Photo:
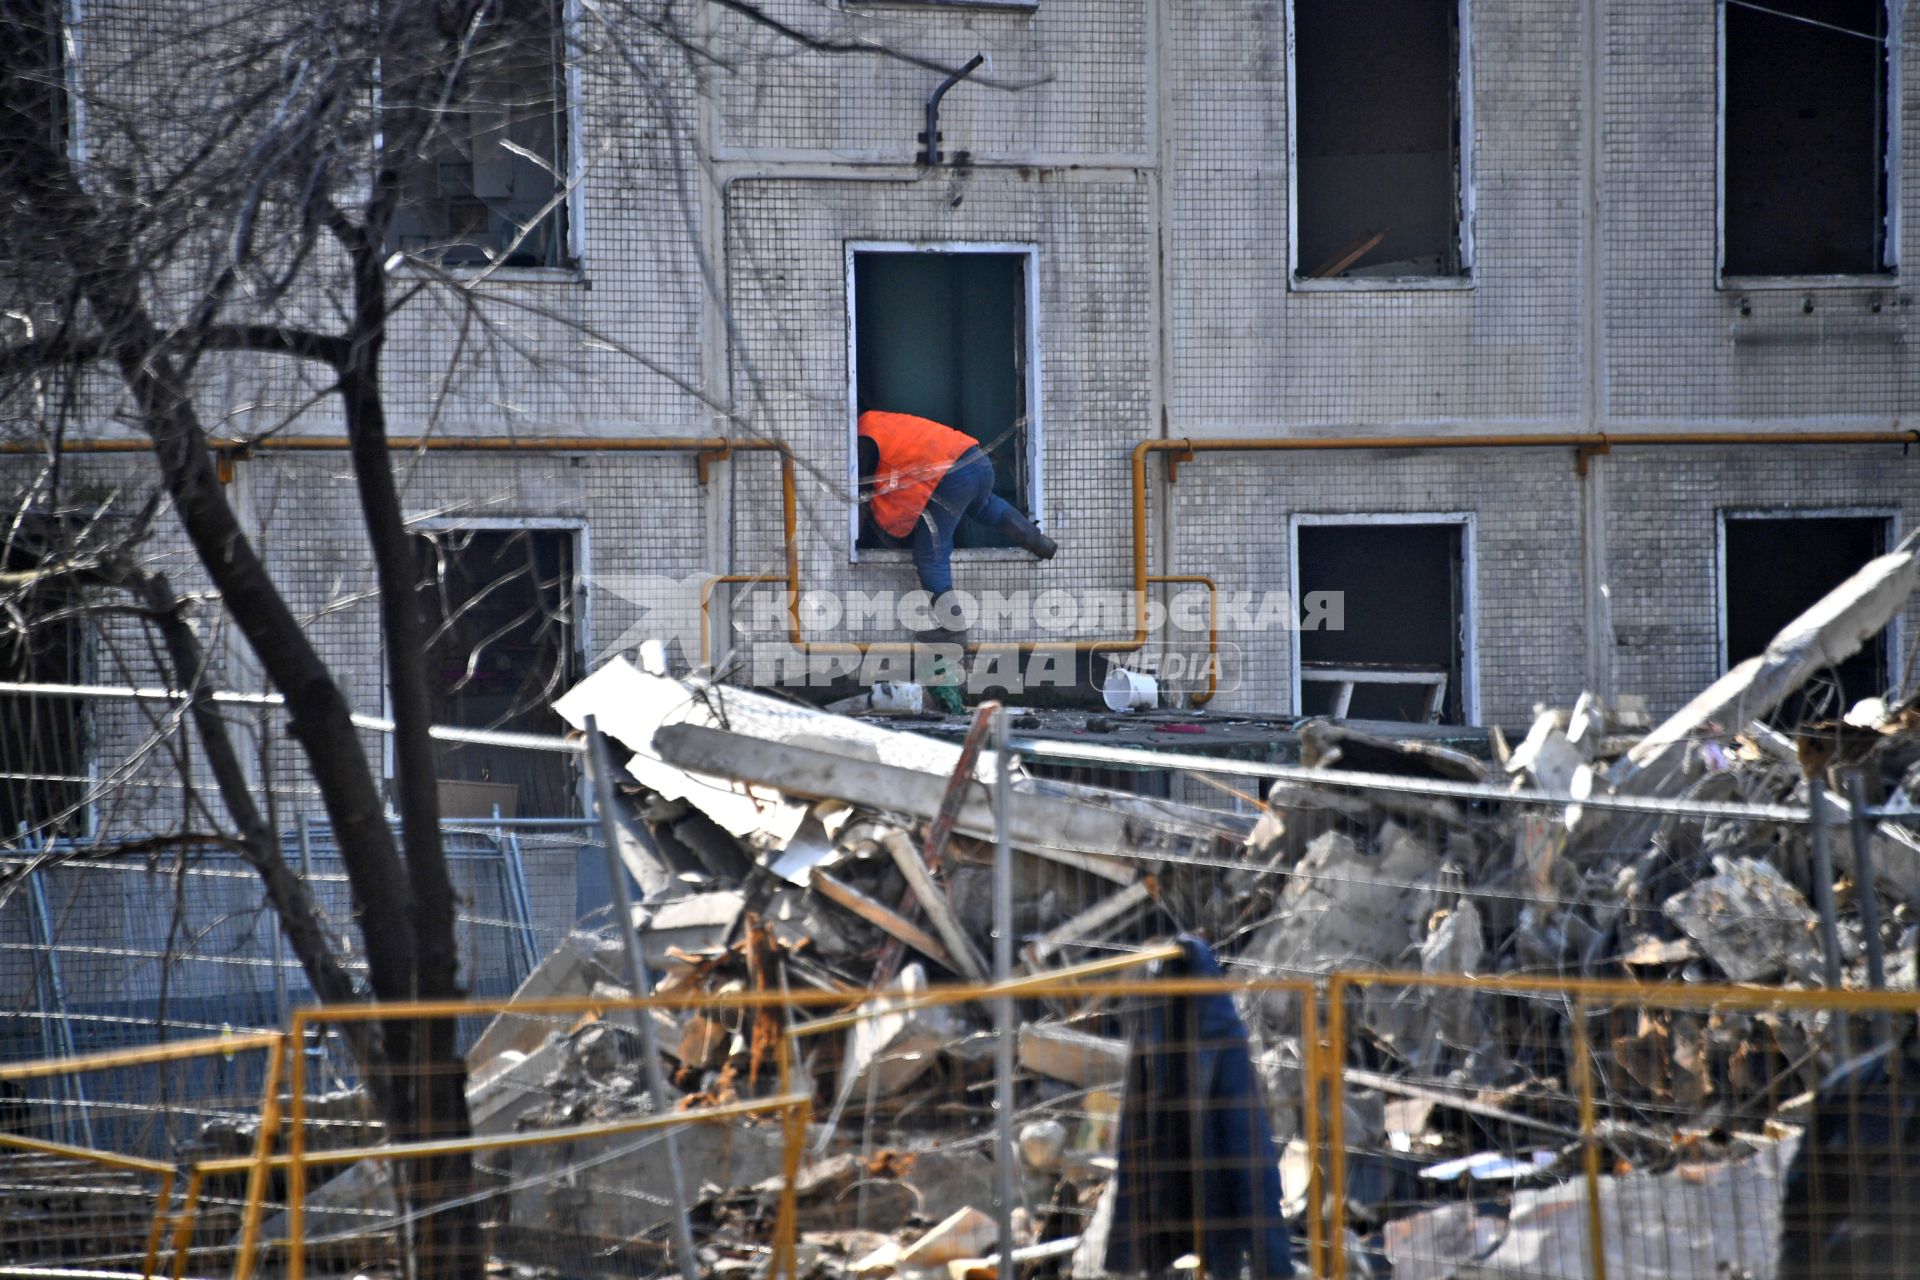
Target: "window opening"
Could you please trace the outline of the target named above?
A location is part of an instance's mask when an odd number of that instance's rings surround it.
[[[1887,8],[1884,0],[1768,0],[1763,9],[1742,3],[1723,4],[1723,274],[1734,276],[1871,275],[1893,269],[1889,237]]]
[[[1466,680],[1467,591],[1464,524],[1450,523],[1299,524],[1296,528],[1297,600],[1318,591],[1342,594],[1343,628],[1299,631],[1300,714],[1397,721],[1463,723],[1470,709]]]
[[[1459,277],[1470,271],[1464,247],[1463,60],[1459,0],[1382,0],[1359,6],[1348,0],[1292,0],[1292,55],[1295,225],[1294,270],[1298,279]]]
[[[24,831],[37,839],[85,833],[85,805],[89,780],[87,717],[80,698],[0,693],[0,845],[15,839]],[[84,599],[76,583],[64,576],[51,573],[8,595],[7,608],[0,610],[0,680],[25,683],[84,684]],[[29,519],[16,528],[0,561],[9,573],[31,573],[53,560],[61,526],[54,520]]]
[[[996,494],[1023,512],[1039,516],[1031,478],[1027,299],[1029,254],[1014,252],[958,251],[855,251],[852,270],[857,410],[874,409],[910,414],[940,422],[975,438],[994,465]],[[956,547],[1008,547],[1016,544],[999,532],[966,520],[960,527]],[[862,549],[904,546],[864,519],[855,544]]]
[[[435,529],[414,535],[428,635],[427,668],[434,724],[558,735],[567,730],[550,703],[581,675],[575,626],[576,551],[573,531],[564,529],[455,529]],[[498,804],[502,816],[568,815],[576,810],[575,784],[568,758],[555,753],[457,743],[435,742],[444,817],[484,817]]]
[[[446,266],[557,267],[567,265],[566,190],[568,127],[564,20],[560,0],[491,0],[449,101],[416,160],[402,175],[401,199],[392,229],[399,248]]]
[[[1886,552],[1890,545],[1891,523],[1885,516],[1729,515],[1722,522],[1723,670],[1764,651],[1776,634],[1868,561]],[[1785,727],[1844,714],[1859,699],[1883,694],[1890,684],[1888,631],[1883,630],[1850,658],[1808,684],[1777,708],[1771,721]]]

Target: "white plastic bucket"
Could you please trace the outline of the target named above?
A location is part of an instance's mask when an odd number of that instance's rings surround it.
[[[1116,664],[1110,667],[1101,689],[1106,708],[1115,713],[1143,709],[1151,709],[1157,705],[1158,687],[1154,677]]]
[[[924,699],[922,685],[910,682],[879,681],[873,686],[870,693],[871,709],[877,712],[916,713],[923,711]]]

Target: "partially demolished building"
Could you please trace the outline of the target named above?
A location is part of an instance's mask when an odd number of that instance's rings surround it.
[[[1901,272],[1920,130],[1901,127],[1914,77],[1901,0],[1831,7],[1400,0],[1376,18],[1324,0],[1230,6],[1063,3],[857,5],[811,14],[836,41],[898,50],[954,71],[977,49],[990,61],[939,99],[934,161],[917,137],[945,73],[902,58],[778,48],[773,34],[716,15],[716,39],[746,49],[731,71],[656,101],[609,38],[561,5],[527,0],[498,73],[538,100],[537,128],[475,133],[410,202],[400,247],[462,274],[503,331],[484,342],[424,306],[402,313],[386,351],[392,431],[434,442],[406,464],[407,509],[445,547],[450,609],[530,557],[540,587],[500,593],[474,614],[479,636],[537,608],[559,629],[495,637],[489,663],[436,707],[447,722],[482,723],[514,689],[663,634],[686,665],[734,655],[747,682],[777,682],[787,643],[907,639],[897,611],[859,612],[849,598],[911,589],[904,551],[862,545],[851,502],[854,414],[862,398],[959,424],[991,445],[1001,483],[1064,547],[1049,565],[996,546],[960,549],[960,586],[1028,602],[982,613],[975,638],[1158,653],[1170,692],[1204,692],[1207,652],[1219,656],[1215,707],[1298,712],[1417,718],[1428,709],[1447,722],[1514,724],[1585,689],[1674,706],[1913,524],[1911,310]],[[368,572],[340,454],[262,445],[229,454],[247,522],[361,709],[380,709]],[[223,369],[211,416],[232,439],[340,435],[324,414],[286,415],[309,391],[286,362],[252,357]],[[107,4],[78,20],[70,73],[106,102],[114,87],[88,67],[124,70],[119,9]],[[105,417],[67,432],[74,483],[120,484],[137,462],[80,453]],[[1898,682],[1902,628],[1846,673],[1855,698]],[[1344,627],[1288,630],[1310,594],[1343,593]],[[791,624],[772,594],[789,581],[836,602]],[[1143,628],[1127,592],[1171,603],[1172,623]],[[523,779],[521,810],[552,808],[557,780]],[[1784,81],[1769,70],[1785,57],[1819,65]],[[1224,620],[1208,645],[1208,592]],[[700,447],[614,452],[637,441]]]
[[[988,686],[1030,715],[1026,763],[1019,934],[1038,971],[1169,926],[1210,933],[1234,973],[1488,972],[1910,987],[1920,850],[1897,820],[1867,829],[1868,882],[1835,835],[1840,906],[1818,902],[1813,836],[1781,811],[1810,805],[1843,830],[1865,807],[1809,786],[1822,767],[1758,716],[1829,719],[1912,684],[1912,575],[1855,643],[1760,655],[1793,620],[1920,525],[1920,365],[1909,353],[1920,155],[1920,0],[1385,0],[1077,0],[691,6],[716,56],[695,75],[648,60],[648,30],[604,26],[604,6],[501,0],[452,140],[408,174],[392,272],[424,288],[384,333],[388,427],[430,598],[434,723],[560,737],[615,705],[578,691],[625,671],[677,709],[623,732],[647,945],[682,986],[726,993],[768,955],[812,991],[985,977],[989,823],[964,815],[934,888],[914,846],[958,751],[866,726],[819,777],[827,716],[795,711],[779,733],[771,694],[911,675],[885,663],[911,635],[909,554],[863,532],[855,501],[855,415],[868,403],[955,423],[987,444],[1000,491],[1061,543],[1057,559],[964,544],[954,558],[980,640],[1013,650]],[[42,862],[50,840],[177,830],[197,758],[154,701],[0,692],[0,981],[6,1058],[108,1047],[151,1026],[274,1025],[307,994],[237,860]],[[1501,1159],[1453,1170],[1462,1187],[1545,1176],[1581,1123],[1562,1055],[1523,1060],[1535,1004],[1356,992],[1355,1149],[1370,1149],[1354,1239],[1411,1275],[1497,1229],[1468,1196],[1412,1213],[1408,1171],[1486,1155],[1447,1115],[1502,1127]],[[360,714],[386,710],[373,571],[328,386],[290,359],[214,354],[197,387],[231,505]],[[621,997],[606,940],[570,930],[609,897],[576,754],[496,741],[440,746],[469,987],[490,996],[562,976],[577,995]],[[1743,1164],[1839,1056],[1810,1013],[1772,1010],[1730,1022],[1667,1010],[1593,1020],[1632,1120],[1611,1136],[1615,1203],[1670,1194],[1652,1147],[1709,1143],[1713,1178],[1775,1177]],[[508,1014],[469,1054],[478,1123],[536,1127],[640,1106],[625,1026],[525,1026]],[[142,509],[152,466],[110,399],[41,397],[63,409],[7,435],[8,572],[36,566],[33,516],[51,483],[116,517]],[[1124,1049],[1053,1004],[1019,1041],[1023,1105],[1075,1093],[1069,1152],[1044,1129],[1029,1172],[1069,1217],[1097,1203]],[[805,1182],[817,1229],[957,1218],[940,1265],[980,1253],[987,1162],[922,1147],[921,1165],[823,1144]],[[976,1010],[938,1010],[811,1061],[824,1088],[901,1098],[920,1138],[973,1115],[987,1075]],[[56,10],[62,82],[106,108],[191,90],[163,72],[194,8],[91,3]],[[251,779],[343,939],[353,913],[331,833],[271,706],[249,711]],[[29,648],[0,649],[0,681],[151,686],[155,665],[111,616],[54,610]],[[742,1021],[686,1017],[658,1027],[687,1096],[712,1102],[763,1059]],[[1279,1000],[1248,1011],[1280,1143],[1306,1143],[1304,1012]],[[1874,756],[1873,806],[1914,804],[1912,707],[1894,700],[1833,728],[1834,751]],[[1061,712],[1113,659],[1153,676],[1160,712]],[[704,1206],[753,1221],[774,1191],[774,1149],[755,1140]],[[212,684],[244,695],[262,684],[244,641],[208,610]],[[205,585],[188,547],[163,516],[141,548],[187,592]],[[515,1212],[596,1214],[592,1180]],[[677,786],[687,774],[723,778],[737,822]],[[1563,803],[1605,773],[1625,795],[1617,812]],[[72,138],[137,113],[74,113]],[[1354,770],[1399,780],[1356,791],[1324,776]]]

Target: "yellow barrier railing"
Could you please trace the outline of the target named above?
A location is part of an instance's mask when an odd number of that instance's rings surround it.
[[[270,1054],[255,1160],[270,1154],[277,1117],[279,1083],[290,1036],[284,1032],[250,1032],[192,1039],[63,1058],[0,1064],[0,1081],[12,1082],[147,1066],[165,1066],[211,1057],[230,1058],[242,1052],[265,1050]],[[0,1133],[0,1147],[55,1156],[115,1169],[152,1175],[159,1180],[141,1273],[148,1280],[155,1274],[161,1242],[167,1238],[172,1196],[180,1172],[174,1164],[93,1148],[57,1143],[14,1134]],[[174,1220],[175,1276],[184,1275],[186,1253],[182,1225],[190,1221],[201,1190],[199,1173],[190,1171],[184,1194],[182,1214]],[[265,1167],[259,1166],[249,1190],[249,1207],[256,1214],[265,1186]]]
[[[1377,1087],[1348,1057],[1360,1034],[1349,1008],[1368,992],[1403,993],[1425,1008],[1446,992],[1548,1002],[1567,1074],[1556,1097],[1574,1118],[1552,1122],[1577,1145],[1577,1180],[1584,1188],[1585,1275],[1606,1280],[1609,1264],[1603,1207],[1603,1136],[1608,1130],[1594,1063],[1611,1061],[1612,1043],[1594,1044],[1589,1025],[1595,1014],[1770,1013],[1826,1014],[1837,1020],[1920,1011],[1920,995],[1607,980],[1340,972],[1316,981],[1257,977],[1147,979],[1127,972],[1177,954],[1175,946],[1152,949],[997,984],[954,985],[876,1003],[877,992],[840,991],[683,993],[613,1000],[594,997],[492,1002],[432,1001],[297,1009],[288,1032],[219,1037],[107,1054],[0,1066],[0,1080],[16,1080],[259,1050],[270,1053],[253,1152],[190,1164],[179,1211],[170,1203],[182,1171],[165,1162],[4,1134],[0,1144],[152,1175],[160,1184],[142,1275],[153,1276],[171,1226],[173,1275],[183,1278],[207,1180],[246,1172],[249,1179],[233,1280],[250,1280],[267,1248],[286,1248],[289,1280],[301,1280],[307,1260],[306,1170],[365,1161],[396,1161],[552,1145],[767,1115],[779,1119],[782,1187],[772,1225],[770,1276],[792,1276],[798,1259],[798,1206],[795,1194],[814,1098],[792,1075],[799,1038],[853,1027],[866,1018],[1012,995],[1037,998],[1210,995],[1278,998],[1297,1010],[1300,1045],[1299,1131],[1306,1145],[1306,1264],[1313,1274],[1344,1278],[1349,1269],[1349,1144],[1346,1097],[1350,1076]],[[655,1010],[758,1010],[773,1006],[789,1013],[788,1033],[779,1042],[781,1085],[773,1096],[714,1104],[675,1113],[542,1130],[308,1150],[304,1042],[310,1029],[349,1022],[465,1017],[505,1012],[532,1017],[651,1016]],[[286,1238],[263,1242],[260,1229],[273,1173],[286,1173]],[[833,1008],[826,1016],[795,1024],[790,1015],[801,1008]],[[1610,1093],[1605,1103],[1618,1116],[1621,1099]]]

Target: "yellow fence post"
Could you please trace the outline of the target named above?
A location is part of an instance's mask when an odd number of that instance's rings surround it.
[[[305,1035],[309,1011],[303,1008],[294,1011],[288,1033],[290,1059],[289,1070],[289,1113],[287,1197],[288,1245],[287,1280],[302,1280],[305,1268],[303,1205],[305,1172],[306,1124],[305,1094],[306,1090]]]
[[[786,1109],[783,1115],[783,1184],[777,1207],[774,1235],[774,1253],[770,1275],[784,1275],[789,1280],[799,1280],[797,1262],[797,1182],[811,1108],[810,1098]]]
[[[1587,1029],[1588,1000],[1585,994],[1576,994],[1573,1006],[1574,1036],[1574,1057],[1573,1070],[1578,1099],[1584,1177],[1586,1189],[1590,1263],[1593,1280],[1607,1280],[1600,1181],[1600,1157],[1596,1129],[1596,1114],[1590,1057],[1591,1049]]]
[[[234,1267],[233,1280],[249,1280],[255,1263],[263,1205],[269,1176],[267,1160],[271,1154],[280,1120],[280,1092],[287,1049],[287,1039],[283,1038],[282,1043],[273,1050],[268,1068],[255,1147],[256,1161],[249,1177],[240,1248]]]
[[[1308,1157],[1308,1271],[1324,1274],[1327,1263],[1325,1252],[1326,1236],[1324,1219],[1325,1205],[1324,1183],[1321,1172],[1321,1094],[1326,1081],[1326,1047],[1321,1039],[1318,1012],[1318,990],[1300,995],[1303,1055],[1302,1114]]]
[[[197,1166],[190,1171],[183,1199],[181,1214],[176,1221],[173,1244],[172,1275],[174,1280],[184,1280],[187,1268],[192,1234],[203,1184],[203,1173]]]
[[[1345,1001],[1347,981],[1344,975],[1334,974],[1328,980],[1327,1041],[1323,1056],[1327,1088],[1328,1175],[1333,1206],[1328,1243],[1328,1275],[1336,1280],[1346,1275],[1345,1239],[1347,1218],[1344,1099]]]
[[[149,1232],[142,1272],[143,1280],[152,1280],[170,1212],[172,1192],[177,1173],[170,1168],[161,1178],[154,1217]]]

